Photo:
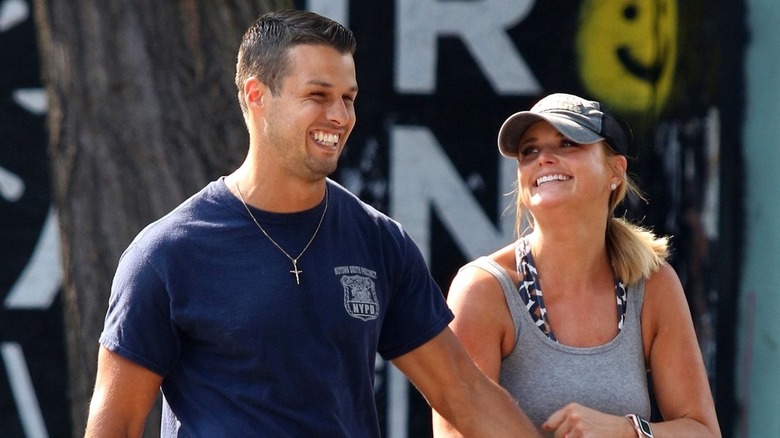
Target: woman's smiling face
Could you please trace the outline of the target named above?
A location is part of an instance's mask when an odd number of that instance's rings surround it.
[[[564,136],[546,121],[539,121],[528,128],[521,138],[518,150],[518,180],[521,202],[533,212],[535,207],[553,207],[571,203],[584,205],[595,202],[605,206],[609,198],[611,179],[613,172],[609,166],[602,142],[587,144],[575,143]]]

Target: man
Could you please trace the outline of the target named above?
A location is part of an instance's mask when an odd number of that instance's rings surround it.
[[[417,248],[399,224],[357,199],[326,176],[332,173],[355,122],[354,102],[358,91],[353,57],[355,42],[351,32],[335,22],[306,11],[286,11],[264,14],[245,34],[238,55],[236,84],[251,143],[246,160],[235,172],[212,183],[163,218],[144,229],[123,254],[114,281],[98,361],[98,371],[86,436],[139,436],[158,389],[164,393],[163,436],[379,437],[379,427],[373,395],[374,360],[377,352],[394,363],[419,388],[431,405],[467,436],[537,436],[529,420],[505,392],[479,372],[447,326],[452,317]]]

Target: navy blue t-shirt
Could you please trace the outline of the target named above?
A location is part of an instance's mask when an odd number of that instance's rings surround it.
[[[328,180],[328,209],[319,232],[298,263],[301,284],[297,285],[291,261],[262,234],[238,199],[230,193],[221,177],[140,233],[124,253],[115,276],[101,345],[163,376],[162,391],[176,422],[165,424],[164,436],[380,437],[373,388],[376,352],[389,360],[413,350],[441,332],[453,318],[417,247],[398,223],[364,203],[335,182]],[[249,207],[270,236],[294,258],[310,240],[325,207],[324,202],[309,211],[287,214],[270,213]]]

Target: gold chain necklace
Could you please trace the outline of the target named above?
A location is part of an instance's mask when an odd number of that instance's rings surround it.
[[[293,264],[293,270],[288,271],[296,276],[296,284],[299,285],[299,276],[303,271],[298,269],[297,265],[298,261],[310,246],[317,235],[323,222],[326,213],[328,208],[328,188],[326,182],[325,193],[325,206],[317,226],[311,238],[301,252],[294,258],[277,243],[264,229],[257,220],[250,210],[242,195],[240,188],[237,181],[235,181],[235,186],[242,204],[253,221],[265,237],[267,237],[273,245],[281,251]]]

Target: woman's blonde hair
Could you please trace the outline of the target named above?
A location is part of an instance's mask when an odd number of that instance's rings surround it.
[[[608,253],[610,257],[614,273],[624,284],[629,285],[649,276],[651,272],[657,269],[665,262],[669,255],[669,242],[666,236],[657,236],[648,228],[629,222],[625,217],[615,217],[615,210],[628,195],[632,194],[643,200],[643,195],[628,173],[624,172],[623,181],[612,193],[609,202],[609,216],[606,229],[606,244]],[[517,196],[517,210],[516,229],[520,235],[524,217],[532,223],[531,218],[519,195],[519,190],[516,190]],[[614,149],[603,141],[605,154],[608,158],[617,154]]]

